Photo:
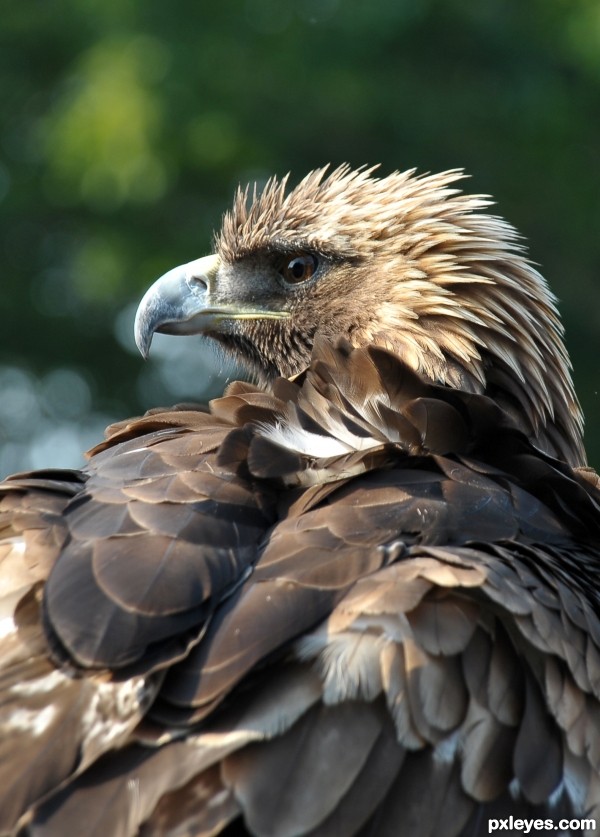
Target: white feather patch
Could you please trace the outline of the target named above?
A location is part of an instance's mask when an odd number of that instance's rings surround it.
[[[368,437],[359,437],[349,433],[347,429],[343,429],[343,439],[330,435],[316,434],[297,426],[278,424],[274,426],[264,426],[263,431],[265,436],[275,443],[301,454],[317,458],[326,458],[338,456],[355,451],[371,449],[380,445],[381,441]]]
[[[347,700],[361,699],[367,701],[373,700],[382,690],[380,663],[381,651],[387,640],[381,635],[346,632],[329,637],[315,635],[304,638],[297,643],[296,651],[301,660],[317,657],[317,664],[324,681],[324,690],[323,699],[325,704],[334,704]]]
[[[10,615],[0,619],[0,640],[10,635],[16,630],[16,626],[14,620]]]
[[[19,708],[12,711],[2,727],[5,732],[17,731],[20,732],[26,732],[36,737],[42,735],[52,724],[57,714],[57,709],[53,705],[49,705],[41,710],[28,710],[23,708]]]
[[[37,679],[15,684],[11,686],[10,691],[13,694],[24,697],[29,697],[41,694],[46,694],[56,689],[69,680],[61,671],[56,670],[43,677]]]

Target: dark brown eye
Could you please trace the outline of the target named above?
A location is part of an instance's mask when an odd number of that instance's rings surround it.
[[[286,261],[280,270],[280,273],[286,282],[293,284],[304,282],[311,278],[317,270],[318,264],[317,258],[311,254],[303,254],[294,257]]]

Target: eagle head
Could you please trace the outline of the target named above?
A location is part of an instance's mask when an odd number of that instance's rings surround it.
[[[154,283],[141,301],[135,323],[136,343],[146,357],[154,332],[207,335],[263,385],[278,376],[292,377],[308,367],[316,334],[329,339],[342,335],[355,346],[375,344],[389,349],[426,380],[471,392],[485,393],[507,410],[540,448],[576,466],[585,463],[581,411],[575,395],[556,302],[543,278],[527,259],[516,231],[503,220],[484,211],[491,201],[484,196],[466,196],[455,185],[464,175],[459,169],[420,177],[412,170],[377,178],[372,170],[342,166],[328,173],[327,167],[309,173],[294,189],[288,189],[288,178],[269,180],[262,191],[240,188],[215,240],[214,254],[173,269]]]

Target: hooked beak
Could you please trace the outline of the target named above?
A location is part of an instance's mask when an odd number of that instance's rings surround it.
[[[236,305],[213,302],[216,279],[221,263],[219,255],[210,255],[177,267],[167,272],[148,289],[141,301],[136,314],[134,330],[136,345],[144,358],[148,357],[153,336],[156,332],[178,335],[208,333],[225,320],[258,319],[268,318],[280,319],[289,316],[286,312],[275,312],[258,308],[246,308]]]

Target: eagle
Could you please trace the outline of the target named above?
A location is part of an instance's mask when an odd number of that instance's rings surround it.
[[[413,170],[383,176],[347,166],[312,171],[292,189],[286,177],[238,191],[214,241],[214,252],[166,273],[148,289],[137,311],[134,336],[145,357],[155,333],[201,334],[249,373],[208,405],[181,404],[112,425],[80,471],[51,469],[14,475],[0,485],[0,834],[24,837],[172,837],[245,834],[263,837],[470,837],[513,828],[516,817],[558,828],[593,833],[600,814],[600,496],[598,476],[586,466],[582,422],[555,300],[512,227],[489,212],[489,199],[460,190],[461,170],[421,176]]]

